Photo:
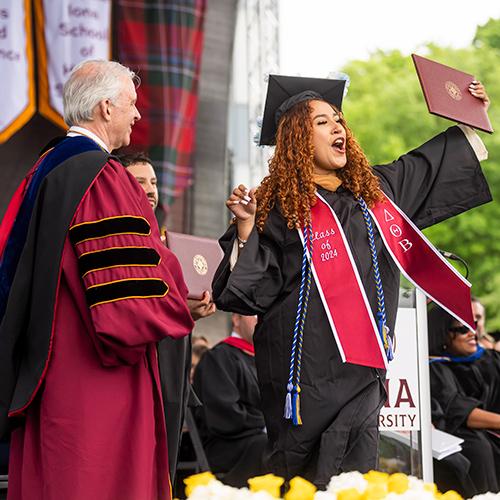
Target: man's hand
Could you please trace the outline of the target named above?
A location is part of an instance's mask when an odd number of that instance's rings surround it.
[[[215,313],[216,307],[214,303],[210,299],[210,293],[207,291],[205,291],[201,300],[192,299],[188,299],[188,306],[190,310],[191,315],[194,321],[204,318],[208,317]]]

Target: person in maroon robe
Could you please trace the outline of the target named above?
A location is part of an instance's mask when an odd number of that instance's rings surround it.
[[[109,154],[112,150],[129,144],[132,126],[141,117],[136,107],[135,74],[115,61],[88,61],[74,68],[64,88],[65,121],[71,126],[66,137],[56,143],[38,161],[14,199],[0,230],[0,301],[2,320],[0,327],[0,432],[12,429],[8,500],[26,499],[39,500],[74,499],[166,500],[171,498],[166,435],[156,345],[164,336],[179,338],[191,333],[193,323],[186,300],[187,291],[177,259],[162,243],[152,209],[134,177]]]

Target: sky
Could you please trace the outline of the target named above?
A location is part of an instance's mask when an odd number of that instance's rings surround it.
[[[500,18],[500,0],[345,0],[341,2],[336,0],[279,0],[280,32],[280,74],[325,77],[332,71],[337,71],[348,61],[355,59],[367,59],[371,53],[378,49],[387,50],[398,49],[404,54],[418,53],[418,48],[429,42],[456,48],[468,46],[473,39],[477,26],[486,23],[490,17]]]

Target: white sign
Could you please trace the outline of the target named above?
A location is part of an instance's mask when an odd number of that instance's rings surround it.
[[[110,55],[111,39],[110,31],[111,21],[111,0],[38,0],[37,15],[38,26],[43,26],[38,35],[39,54],[40,82],[40,112],[57,124],[64,127],[62,93],[63,86],[74,66],[87,59],[109,59]]]
[[[388,394],[388,399],[379,416],[379,430],[412,431],[420,430],[419,407],[418,362],[417,354],[416,311],[410,308],[400,308],[398,312],[395,330],[396,340],[396,349],[394,360],[389,363],[386,381],[386,387]]]
[[[4,142],[30,119],[35,110],[34,97],[33,66],[33,58],[31,38],[31,5],[29,0],[0,0],[0,75],[0,94],[2,98],[2,104],[0,108],[0,143]]]

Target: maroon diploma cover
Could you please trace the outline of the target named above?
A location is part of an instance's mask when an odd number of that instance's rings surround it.
[[[413,59],[427,105],[430,113],[467,125],[492,134],[493,129],[482,101],[471,94],[468,89],[470,84],[475,80],[474,76],[417,55],[412,53]]]
[[[166,235],[166,243],[169,249],[175,254],[179,261],[182,269],[185,281],[189,291],[188,298],[201,299],[204,291],[211,291],[211,285],[213,277],[218,266],[223,257],[223,253],[217,240],[179,233],[169,231]]]

